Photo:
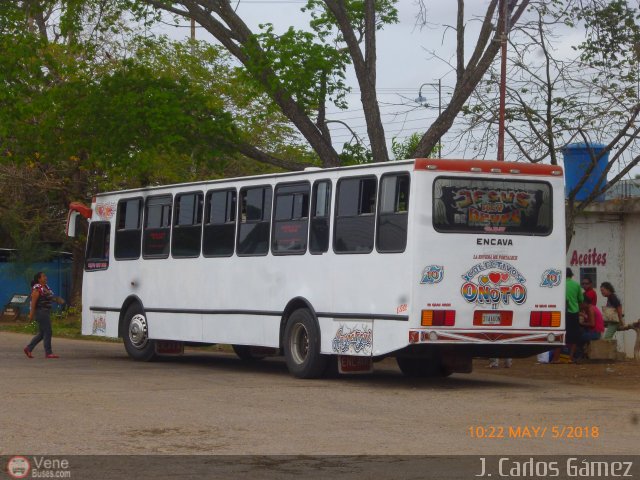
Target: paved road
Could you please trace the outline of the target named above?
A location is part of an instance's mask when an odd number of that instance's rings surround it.
[[[414,380],[402,377],[392,361],[383,361],[372,376],[306,381],[289,377],[283,360],[272,359],[250,366],[225,353],[190,351],[186,356],[153,363],[130,362],[121,344],[78,340],[53,339],[55,351],[63,357],[58,360],[44,360],[40,345],[31,361],[22,352],[28,336],[1,332],[0,337],[0,455],[29,454],[287,454],[452,455],[463,454],[637,454],[640,428],[630,413],[637,405],[637,393],[566,385],[548,380],[531,380],[493,375],[488,370],[441,380]],[[552,438],[552,427],[557,425],[586,427],[580,434],[592,436],[597,426],[597,438]],[[504,438],[472,438],[469,427],[502,427]],[[509,438],[510,426],[514,433],[533,433],[523,427],[547,428],[543,438]]]

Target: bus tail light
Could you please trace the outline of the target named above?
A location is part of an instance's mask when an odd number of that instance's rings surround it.
[[[561,312],[557,311],[532,311],[530,315],[530,327],[559,327],[561,322]]]
[[[456,310],[422,310],[421,325],[424,326],[454,326],[455,322]]]

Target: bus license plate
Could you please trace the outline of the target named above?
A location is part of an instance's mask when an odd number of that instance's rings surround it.
[[[371,373],[373,370],[373,363],[371,357],[347,356],[339,356],[338,359],[339,373],[344,374],[358,374]]]
[[[485,325],[500,325],[501,323],[501,314],[499,313],[483,313],[482,318],[482,324]]]

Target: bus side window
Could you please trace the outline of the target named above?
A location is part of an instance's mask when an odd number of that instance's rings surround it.
[[[85,271],[104,270],[108,268],[109,262],[110,236],[111,223],[107,222],[91,222],[89,230],[85,260]]]
[[[329,225],[331,201],[331,182],[328,180],[314,182],[313,189],[313,201],[311,213],[311,222],[309,240],[309,251],[314,254],[327,252],[329,247]]]
[[[172,199],[171,195],[163,195],[161,196],[149,197],[146,201],[143,240],[143,258],[167,258],[169,254],[171,227],[171,217]]]
[[[236,222],[237,202],[237,194],[234,188],[226,190],[210,191],[206,194],[205,208],[205,221],[202,250],[205,257],[225,257],[233,255],[234,250]]]
[[[308,231],[309,201],[310,187],[308,183],[286,184],[277,185],[275,190],[274,223],[272,243],[272,253],[277,254],[302,254],[306,252]]]
[[[344,178],[338,182],[337,190],[336,215],[334,225],[334,251],[338,253],[369,253],[373,250],[374,240],[376,197],[377,182],[376,177]]]
[[[203,194],[199,192],[189,192],[191,193],[178,194],[175,199],[173,228],[171,241],[172,245],[171,250],[173,257],[178,258],[198,257],[200,255],[202,226],[202,216]]]
[[[388,174],[382,176],[380,186],[378,218],[377,227],[376,247],[379,252],[384,252],[388,253],[397,252],[402,252],[406,249],[407,234],[409,194],[410,178],[408,174]]]
[[[118,201],[116,221],[115,244],[114,256],[118,260],[124,260],[139,259],[141,251],[141,230],[142,208],[142,198],[131,198]]]
[[[270,220],[271,214],[272,191],[271,186],[263,186],[259,187],[247,187],[240,190],[239,220],[237,246],[237,255],[267,255],[269,248]]]

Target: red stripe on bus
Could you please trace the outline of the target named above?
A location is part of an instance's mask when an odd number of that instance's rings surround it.
[[[520,175],[561,176],[563,173],[562,167],[551,165],[536,164],[524,162],[509,162],[489,160],[460,160],[438,159],[416,159],[414,169],[417,170],[426,170],[441,171],[497,173]]]

